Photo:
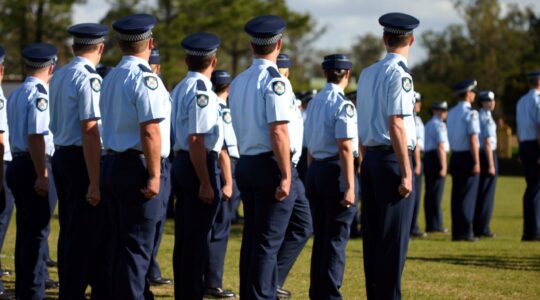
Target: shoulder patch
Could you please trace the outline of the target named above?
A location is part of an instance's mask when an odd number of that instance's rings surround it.
[[[158,81],[156,77],[150,75],[144,77],[144,82],[145,86],[151,90],[156,90],[158,87]]]
[[[44,111],[48,108],[48,101],[44,98],[37,98],[36,101],[36,107],[39,111],[43,112]]]
[[[97,93],[100,92],[101,88],[101,80],[100,80],[97,78],[91,78],[90,80],[90,84],[93,91]]]
[[[42,84],[37,84],[36,86],[38,91],[43,94],[47,95],[48,94],[46,89],[45,88]]]
[[[275,93],[280,96],[283,95],[286,91],[286,86],[284,82],[280,80],[278,80],[272,83],[272,89],[274,92]]]
[[[143,64],[138,64],[139,67],[142,71],[152,73],[152,70]]]
[[[89,72],[93,74],[98,74],[98,72],[92,67],[88,65],[84,65],[84,66],[88,71]]]
[[[207,91],[206,85],[205,84],[203,80],[199,79],[198,81],[197,79],[197,90],[200,91]]]
[[[198,94],[196,97],[197,106],[200,106],[198,107],[203,108],[207,106],[209,102],[209,97],[207,95],[203,94]]]
[[[345,107],[345,111],[347,116],[350,118],[354,117],[355,113],[355,110],[353,105],[351,104],[346,104]]]
[[[402,80],[402,87],[406,92],[410,92],[412,88],[412,81],[411,79],[407,77],[403,77]]]
[[[224,123],[229,124],[232,122],[232,118],[231,114],[229,110],[227,110],[223,112],[223,119]]]
[[[405,72],[411,75],[412,75],[411,71],[410,70],[405,64],[403,61],[400,61],[398,64]]]
[[[4,109],[5,105],[5,103],[4,99],[1,99],[0,97],[0,110]]]
[[[274,67],[270,66],[267,69],[268,73],[270,74],[272,78],[281,78],[281,75],[278,70],[277,71]]]

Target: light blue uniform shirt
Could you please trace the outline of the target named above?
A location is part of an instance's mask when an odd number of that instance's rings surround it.
[[[312,157],[316,159],[323,159],[338,155],[338,148],[336,139],[354,139],[358,134],[356,112],[353,103],[344,96],[343,89],[337,85],[328,82],[325,87],[312,99],[308,107],[305,128],[306,141],[308,150]]]
[[[531,89],[528,93],[521,97],[517,104],[516,109],[516,114],[517,130],[518,138],[520,142],[529,141],[533,141],[537,140],[537,127],[540,123],[540,91]]]
[[[49,98],[47,84],[36,77],[28,76],[22,84],[11,94],[7,103],[7,109],[8,125],[10,129],[10,141],[12,152],[28,152],[28,136],[34,134],[45,135],[46,152],[48,155],[53,147],[51,140],[46,138],[49,133]]]
[[[452,151],[469,151],[471,147],[470,139],[470,135],[474,135],[477,140],[480,132],[480,127],[478,113],[477,111],[471,108],[471,104],[465,101],[461,101],[450,110],[449,110],[447,119],[449,143]]]
[[[122,152],[131,149],[142,151],[140,136],[140,124],[154,120],[160,120],[161,140],[161,157],[168,157],[170,150],[170,117],[171,109],[170,96],[161,80],[156,74],[152,73],[147,61],[133,56],[124,56],[117,66],[111,71],[103,81],[99,105],[102,117],[102,137],[104,149]]]
[[[421,118],[420,117],[416,115],[415,118],[416,134],[417,138],[417,142],[416,146],[422,151],[424,151],[425,137],[425,128]]]
[[[3,90],[0,86],[0,130],[3,134],[4,152],[4,153],[3,157],[4,161],[11,161],[12,159],[10,148],[9,137],[9,131],[7,117],[7,100],[4,95]]]
[[[288,123],[289,131],[291,152],[292,154],[291,160],[295,166],[297,165],[301,157],[302,151],[304,131],[304,120],[302,116],[302,113],[299,108],[296,99],[294,99],[294,104],[292,108],[292,114],[290,122]]]
[[[496,124],[492,116],[491,111],[481,108],[479,112],[480,126],[480,148],[485,150],[485,140],[489,138],[490,145],[492,150],[496,150],[497,146]]]
[[[389,118],[392,116],[402,116],[406,132],[408,149],[413,149],[416,145],[417,141],[414,114],[414,108],[415,102],[413,81],[406,65],[407,63],[405,57],[395,53],[388,53],[384,59],[364,69],[361,73],[358,83],[357,97],[358,123],[359,138],[362,145],[367,147],[385,145],[391,145],[389,129]]]
[[[448,134],[447,130],[446,125],[442,120],[442,119],[437,116],[433,116],[425,125],[425,148],[425,152],[436,150],[438,149],[439,144],[443,144],[447,153],[449,150]]]
[[[246,70],[241,73],[232,81],[230,90],[229,103],[232,115],[234,129],[237,137],[240,155],[255,155],[272,151],[270,135],[270,124],[279,121],[290,122],[293,117],[292,109],[294,104],[294,97],[289,80],[280,74],[275,63],[264,59],[254,59],[252,65]]]
[[[208,78],[200,73],[190,71],[182,81],[173,89],[172,94],[173,109],[172,116],[173,131],[175,134],[174,151],[180,150],[189,151],[188,136],[195,134],[200,134],[204,135],[205,147],[207,151],[214,151],[219,153],[223,145],[224,141],[221,122],[220,110],[216,94],[212,90],[212,83]]]
[[[232,123],[232,118],[230,109],[227,104],[225,100],[218,97],[218,102],[220,107],[220,111],[222,119],[223,132],[224,138],[224,145],[226,146],[229,156],[237,159],[240,157],[237,145],[237,141],[236,137]]]
[[[55,72],[51,80],[50,87],[50,129],[54,135],[54,145],[68,146],[73,145],[82,146],[81,121],[100,118],[99,101],[102,77],[96,72],[92,62],[85,58],[81,57],[75,57],[72,61]]]

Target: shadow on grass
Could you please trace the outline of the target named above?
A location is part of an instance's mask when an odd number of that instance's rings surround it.
[[[430,262],[434,262],[452,264],[456,265],[484,267],[497,269],[516,270],[522,270],[540,272],[540,256],[536,257],[511,257],[491,256],[469,255],[462,255],[458,256],[427,257],[408,257],[407,260]]]

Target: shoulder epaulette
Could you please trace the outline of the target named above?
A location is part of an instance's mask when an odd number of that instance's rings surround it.
[[[403,61],[401,61],[397,64],[402,67],[405,72],[411,75],[412,75],[411,71],[410,70],[405,64]]]
[[[150,72],[151,74],[152,70],[148,68],[148,67],[143,64],[138,64],[139,68],[143,71],[146,72]]]
[[[45,88],[42,84],[37,84],[36,86],[38,91],[43,94],[47,95],[48,94],[46,89]]]
[[[88,65],[83,66],[91,73],[94,74],[98,74],[98,73],[95,69]]]
[[[267,69],[268,73],[273,77],[271,78],[280,78],[281,76],[281,75],[274,67],[270,66]]]
[[[199,79],[198,81],[197,79],[197,90],[200,91],[207,91],[206,85],[205,84],[203,80]]]

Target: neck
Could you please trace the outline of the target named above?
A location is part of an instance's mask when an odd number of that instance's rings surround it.
[[[258,59],[265,59],[271,61],[275,63],[277,62],[277,57],[279,54],[279,52],[277,51],[275,51],[269,54],[263,55],[261,55],[255,54],[254,57]]]
[[[131,56],[137,57],[142,59],[146,61],[149,61],[150,56],[151,52],[150,50],[148,50],[135,54],[128,54]]]
[[[49,79],[50,77],[47,72],[43,71],[39,71],[41,72],[37,72],[27,75],[33,77],[34,77],[46,83],[47,84],[49,83]]]
[[[533,87],[532,89],[538,92],[540,92],[540,86],[536,86],[538,87]]]
[[[409,49],[408,45],[407,47],[391,48],[387,48],[387,52],[389,53],[393,53],[398,54],[406,58],[408,58]]]
[[[217,96],[222,99],[226,101],[227,103],[229,94],[228,92],[223,92],[217,95]]]
[[[96,52],[92,52],[90,53],[86,53],[79,55],[79,56],[84,58],[88,60],[93,63],[94,67],[98,65],[100,61],[101,56]]]
[[[214,69],[214,68],[211,67],[211,66],[206,69],[202,71],[198,72],[199,73],[208,78],[209,80],[211,77],[211,75]]]

